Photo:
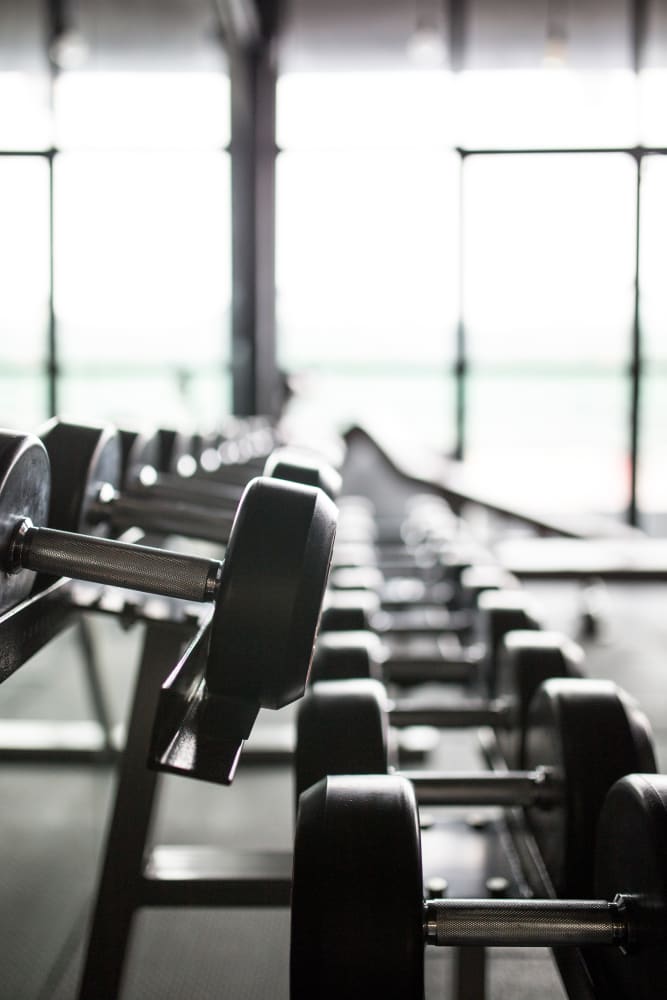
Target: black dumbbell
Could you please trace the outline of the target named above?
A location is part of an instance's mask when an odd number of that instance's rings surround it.
[[[667,969],[667,777],[637,774],[620,779],[609,791],[601,811],[595,857],[593,897],[582,899],[424,899],[419,825],[413,785],[401,776],[338,776],[326,778],[303,795],[296,830],[292,899],[291,963],[291,1000],[337,1000],[342,996],[362,996],[368,1000],[424,1000],[424,944],[444,946],[501,946],[580,947],[596,996],[621,1000],[655,1000],[663,995]]]
[[[319,637],[312,667],[310,692],[300,710],[300,719],[317,715],[317,705],[326,697],[324,704],[334,705],[336,698],[333,692],[347,693],[351,701],[355,691],[368,692],[374,705],[386,706],[391,714],[391,723],[396,728],[420,725],[448,728],[490,726],[495,729],[505,761],[511,766],[523,767],[524,737],[529,707],[538,688],[546,680],[553,677],[582,677],[583,651],[575,642],[560,633],[536,631],[512,631],[505,636],[499,652],[498,698],[470,697],[453,701],[425,703],[415,698],[390,699],[381,683],[381,659],[378,638],[371,633],[334,633]]]
[[[340,617],[337,623],[348,625],[348,629],[327,630],[327,616],[325,611],[313,666],[313,681],[368,676],[404,684],[412,684],[430,680],[481,681],[484,689],[497,694],[499,652],[505,635],[512,631],[540,630],[542,622],[541,611],[534,600],[524,590],[507,590],[481,594],[479,599],[480,609],[476,626],[476,642],[464,645],[456,635],[448,634],[435,636],[376,632],[368,627],[373,621],[372,609],[378,607],[374,598],[368,602],[364,613],[360,614],[360,604],[344,621]]]
[[[190,480],[182,478],[182,483],[161,483],[155,479],[141,483],[141,471],[150,469],[145,460],[158,460],[162,433],[150,440],[137,436],[132,443],[127,435],[120,435],[110,426],[93,427],[53,420],[40,432],[51,462],[52,488],[49,524],[61,530],[99,533],[109,526],[117,533],[134,526],[156,534],[184,534],[194,538],[226,543],[242,491],[235,487],[232,492],[220,493],[213,487],[206,496],[201,490],[190,490]],[[298,478],[299,468],[294,460],[287,469],[277,460],[268,469],[279,474],[273,478],[288,479],[288,472]],[[294,480],[314,485],[318,470],[315,463],[305,463],[301,470],[301,477]],[[328,474],[322,465],[319,470],[321,483],[328,483]],[[124,457],[125,479],[122,473]]]
[[[543,683],[533,698],[526,718],[524,771],[461,773],[410,772],[418,802],[429,805],[491,805],[527,807],[527,816],[552,881],[559,893],[586,896],[590,879],[594,831],[603,798],[613,782],[629,772],[655,770],[655,760],[648,722],[628,695],[610,681],[555,677]],[[296,760],[296,796],[328,774],[388,773],[391,768],[389,725],[404,724],[401,711],[391,706],[381,685],[374,681],[346,681],[315,684],[307,693],[299,708]],[[425,711],[425,720],[432,724],[438,721],[438,713]],[[415,724],[420,716],[410,713],[407,724]],[[450,721],[445,710],[442,717],[445,724]]]
[[[43,444],[32,435],[4,432],[0,433],[0,610],[5,610],[29,595],[36,572],[123,587],[195,602],[214,603],[209,632],[207,681],[210,697],[240,698],[254,706],[250,727],[261,706],[279,708],[302,695],[307,681],[335,532],[336,508],[321,490],[261,477],[250,482],[238,507],[224,562],[43,527],[49,506],[49,459]],[[87,499],[80,494],[72,499],[75,507]]]

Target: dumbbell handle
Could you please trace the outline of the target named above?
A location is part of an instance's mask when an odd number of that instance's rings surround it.
[[[220,505],[216,507],[192,504],[181,497],[178,502],[152,496],[147,489],[143,495],[122,495],[115,492],[107,499],[99,499],[90,506],[88,516],[91,524],[102,522],[111,523],[116,530],[123,531],[130,527],[140,527],[146,531],[161,534],[188,534],[202,540],[221,543],[227,543],[235,510],[226,510]]]
[[[9,553],[9,571],[17,571],[22,568],[57,576],[62,576],[196,602],[211,600],[216,596],[222,569],[222,562],[148,547],[33,526],[26,518],[17,529]]]
[[[563,900],[457,900],[442,899],[427,901],[425,907],[426,943],[441,946],[477,945],[484,946],[550,947],[625,944],[630,936],[626,907],[622,896],[613,901]]]
[[[172,473],[157,473],[155,482],[146,483],[135,481],[127,484],[123,490],[123,495],[177,502],[182,501],[195,504],[210,505],[214,504],[218,507],[232,506],[236,508],[244,491],[242,486],[227,486],[223,483],[210,483],[198,477],[189,477]]]
[[[471,700],[458,705],[450,705],[430,708],[396,702],[390,707],[390,722],[393,727],[403,728],[415,725],[423,725],[444,728],[468,727],[488,725],[498,727],[512,727],[515,723],[515,710],[511,703],[502,699],[489,700],[485,699]]]
[[[400,771],[401,775],[412,782],[418,803],[424,805],[500,806],[506,807],[553,804],[559,800],[562,794],[561,784],[548,768],[539,768],[531,771],[483,772],[422,772]]]

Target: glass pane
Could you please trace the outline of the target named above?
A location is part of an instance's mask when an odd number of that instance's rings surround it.
[[[420,448],[453,450],[455,438],[454,417],[454,381],[443,374],[376,374],[340,370],[336,372],[312,371],[300,373],[294,380],[297,394],[291,403],[289,411],[297,426],[307,426],[315,439],[320,428],[325,436],[332,425],[344,430],[353,423],[360,423],[371,432],[375,429],[398,446],[408,446],[418,439]]]
[[[36,150],[45,149],[51,145],[52,131],[49,101],[50,97],[50,87],[48,75],[44,73],[31,74],[19,70],[0,72],[0,148],[7,150]]]
[[[46,347],[46,328],[48,313],[49,262],[49,188],[48,165],[45,159],[38,157],[2,157],[0,161],[0,338],[3,362],[33,366],[44,362]]]
[[[641,426],[641,445],[638,469],[638,505],[643,515],[651,515],[657,513],[664,515],[667,510],[667,435],[664,430],[667,426],[667,373],[663,370],[649,372],[644,378],[642,385]],[[664,522],[658,526],[661,534],[667,534]]]
[[[630,71],[581,72],[560,68],[554,69],[483,71],[462,72],[457,79],[457,94],[454,105],[458,113],[457,135],[459,144],[467,148],[552,148],[628,146],[637,142],[636,103],[636,76]]]
[[[361,364],[405,362],[443,365],[452,357],[457,304],[457,161],[448,153],[354,153],[286,153],[279,157],[277,184],[277,262],[279,357],[288,369],[311,363],[326,364],[353,359]]]
[[[545,358],[578,362],[620,365],[628,358],[633,308],[636,167],[631,157],[622,154],[598,155],[526,155],[470,156],[464,166],[464,309],[470,354],[474,360],[512,362]]]
[[[452,76],[444,72],[386,73],[287,73],[279,79],[277,95],[277,143],[283,149],[368,148],[447,148],[454,144],[454,136],[451,128]]]
[[[60,332],[60,352],[62,363],[103,360],[198,368],[210,362],[221,363],[229,358],[229,321],[231,294],[230,228],[230,168],[227,153],[172,154],[64,154],[56,161],[55,192],[56,306]]]
[[[221,148],[230,141],[229,79],[221,73],[136,73],[70,72],[60,74],[53,89],[57,140],[62,148],[102,149],[201,148]]]
[[[47,392],[46,379],[42,372],[34,370],[12,371],[4,362],[0,374],[0,427],[24,431],[34,430],[47,416]]]
[[[665,281],[665,261],[667,253],[667,165],[662,157],[647,157],[642,164],[642,206],[640,232],[641,236],[641,285],[642,347],[644,356],[651,360],[667,360],[667,339],[665,332],[667,321],[667,289]]]
[[[629,385],[623,376],[567,378],[540,377],[535,373],[528,377],[474,374],[469,379],[466,459],[476,483],[497,495],[554,512],[586,509],[619,513],[627,507],[630,489],[627,420],[629,409]]]
[[[152,426],[159,425],[183,428],[197,428],[219,426],[220,419],[230,412],[231,389],[229,375],[224,371],[201,374],[163,371],[147,374],[129,365],[127,370],[114,376],[92,371],[64,375],[59,384],[60,412],[70,419],[90,422],[108,420],[122,427]]]
[[[661,68],[653,68],[642,71],[639,80],[641,101],[640,105],[641,121],[641,140],[645,145],[660,146],[667,146],[667,124],[664,111],[667,97],[667,69]]]

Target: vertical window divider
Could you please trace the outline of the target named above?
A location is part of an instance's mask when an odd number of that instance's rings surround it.
[[[632,152],[636,168],[636,193],[635,214],[636,218],[634,272],[634,292],[630,372],[630,451],[630,494],[627,512],[627,521],[632,526],[638,526],[638,513],[637,496],[640,408],[642,373],[640,282],[641,244],[641,187],[642,167],[644,155],[640,148]]]

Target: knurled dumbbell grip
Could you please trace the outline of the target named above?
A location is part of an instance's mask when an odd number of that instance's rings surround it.
[[[618,902],[577,900],[452,900],[444,899],[426,902],[427,942],[443,946],[473,945],[498,946],[537,946],[550,947],[621,943],[627,938],[627,926],[621,906]]]
[[[56,576],[62,576],[197,602],[211,600],[216,593],[222,565],[219,561],[196,557],[154,548],[44,528],[30,527],[18,536],[14,548],[14,559],[21,567]]]

